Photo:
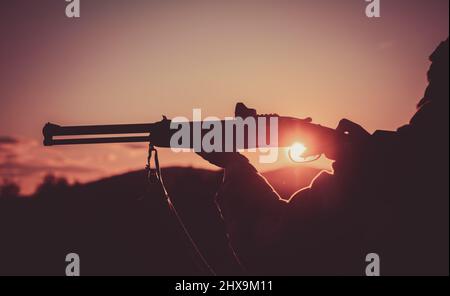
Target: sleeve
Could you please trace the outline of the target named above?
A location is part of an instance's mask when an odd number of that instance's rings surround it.
[[[255,266],[261,257],[265,255],[271,243],[275,237],[281,225],[282,218],[287,208],[288,203],[282,199],[262,175],[249,163],[247,159],[243,160],[228,166],[225,170],[223,183],[217,195],[216,201],[226,225],[231,244],[236,251],[241,261],[247,266]]]

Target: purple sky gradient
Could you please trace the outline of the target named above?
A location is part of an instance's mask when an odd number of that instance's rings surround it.
[[[274,113],[302,117],[311,116],[315,122],[334,127],[341,118],[349,118],[361,124],[370,131],[377,129],[394,129],[407,122],[412,115],[426,85],[425,73],[429,65],[427,58],[438,44],[448,36],[449,18],[449,0],[411,0],[381,1],[381,19],[367,19],[364,13],[366,2],[362,0],[265,1],[175,1],[119,0],[81,0],[81,19],[67,19],[64,14],[66,2],[62,0],[11,0],[0,9],[0,137],[18,138],[18,143],[0,143],[0,178],[9,178],[20,182],[26,192],[30,192],[44,174],[51,172],[83,181],[142,167],[146,151],[123,145],[44,148],[40,146],[42,125],[48,121],[63,124],[91,124],[149,122],[159,120],[162,114],[169,116],[191,116],[193,108],[202,108],[204,116],[231,116],[236,101],[243,101],[264,113]],[[187,165],[210,167],[192,154],[177,155],[165,150],[162,155],[165,165]],[[257,167],[266,170],[290,164],[282,159],[277,165]],[[31,171],[25,177],[23,170]]]

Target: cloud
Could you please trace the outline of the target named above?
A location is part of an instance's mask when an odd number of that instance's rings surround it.
[[[70,182],[87,182],[140,167],[145,158],[146,148],[145,144],[114,145],[99,147],[95,149],[85,146],[51,148],[43,147],[38,140],[32,138],[0,136],[0,182],[3,179],[15,182],[20,186],[22,194],[32,194],[37,186],[41,183],[44,176],[50,174],[65,178]],[[133,156],[138,154],[140,158]]]
[[[60,175],[72,177],[73,176],[80,176],[94,174],[98,174],[101,170],[88,164],[80,162],[79,159],[72,161],[56,152],[48,151],[44,151],[42,147],[39,147],[34,139],[20,139],[9,136],[0,136],[0,179],[9,179],[14,180],[26,186],[31,187],[29,183],[35,184],[41,179],[43,175],[50,174]]]
[[[0,163],[0,175],[4,176],[13,177],[21,177],[34,175],[42,173],[87,173],[98,172],[99,170],[94,168],[90,168],[81,166],[71,165],[65,165],[60,166],[26,163],[21,163],[9,161],[4,163]]]
[[[129,149],[136,150],[145,150],[148,146],[148,144],[140,144],[136,143],[133,143],[129,144],[123,144],[123,146]]]
[[[8,136],[1,136],[0,134],[0,145],[5,144],[18,144],[19,142],[19,140],[15,138]]]

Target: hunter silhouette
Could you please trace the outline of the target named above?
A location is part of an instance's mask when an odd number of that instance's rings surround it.
[[[338,124],[337,131],[348,134],[353,139],[352,143],[336,147],[325,154],[334,161],[334,174],[323,172],[313,181],[311,186],[295,193],[288,202],[283,201],[270,185],[257,171],[244,156],[237,153],[219,153],[199,154],[206,160],[225,169],[223,183],[217,195],[217,201],[225,221],[231,242],[242,262],[251,274],[365,274],[367,253],[377,253],[380,257],[382,274],[448,274],[449,250],[448,158],[449,46],[447,38],[430,57],[432,64],[428,73],[429,84],[415,114],[409,123],[393,132],[377,131],[371,135],[358,125],[345,119]]]

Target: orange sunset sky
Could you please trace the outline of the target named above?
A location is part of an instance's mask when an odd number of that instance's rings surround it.
[[[81,0],[81,19],[67,19],[64,13],[66,2],[62,0],[2,0],[0,12],[0,178],[19,182],[24,193],[31,193],[44,175],[51,173],[82,182],[145,167],[146,145],[123,144],[86,146],[42,147],[42,126],[49,121],[64,125],[153,122],[161,119],[161,115],[192,117],[192,108],[202,108],[203,116],[232,116],[236,101],[242,101],[262,112],[301,117],[312,117],[314,122],[333,127],[344,117],[361,124],[371,132],[377,129],[394,129],[408,122],[426,86],[426,72],[429,66],[428,57],[437,45],[448,36],[449,18],[449,0],[381,0],[381,19],[370,19],[365,16],[366,1],[360,0],[195,1],[107,0]],[[175,154],[166,150],[160,154],[162,164],[213,168],[192,153]],[[263,166],[255,163],[260,170],[268,170],[291,164],[283,153],[279,163]],[[324,166],[324,160],[314,165]]]

